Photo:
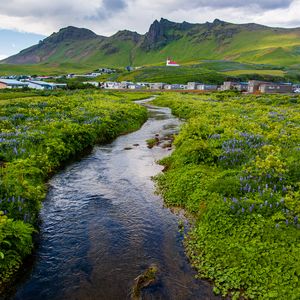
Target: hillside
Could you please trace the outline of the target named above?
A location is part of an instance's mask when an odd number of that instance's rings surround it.
[[[31,65],[35,64],[52,66],[73,65],[79,68],[84,66],[94,68],[100,66],[120,67],[129,65],[136,66],[162,65],[167,56],[171,56],[181,64],[197,63],[201,60],[226,60],[247,63],[292,66],[300,65],[300,28],[289,29],[268,27],[256,24],[234,24],[221,21],[217,19],[213,22],[203,24],[177,23],[163,19],[156,21],[150,26],[149,31],[144,35],[125,30],[121,31],[110,37],[100,36],[87,29],[72,27],[64,28],[45,39],[38,44],[22,51],[18,54],[10,57],[0,63],[4,64]]]

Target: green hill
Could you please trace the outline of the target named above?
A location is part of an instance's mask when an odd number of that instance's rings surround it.
[[[53,34],[38,44],[22,51],[18,54],[8,58],[1,62],[2,64],[25,65],[37,65],[54,69],[94,69],[100,66],[123,67],[128,65],[135,66],[146,66],[163,65],[167,57],[170,56],[181,64],[199,64],[201,60],[221,60],[252,64],[268,64],[274,66],[295,66],[300,64],[300,28],[288,29],[268,27],[256,24],[233,24],[221,21],[217,19],[213,22],[203,24],[177,23],[162,19],[153,23],[148,32],[144,35],[125,30],[121,31],[110,37],[99,36],[87,29],[72,27],[65,28]]]

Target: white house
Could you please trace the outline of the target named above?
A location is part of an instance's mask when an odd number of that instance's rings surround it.
[[[116,82],[105,82],[103,86],[105,90],[106,89],[120,89],[121,87],[120,83]]]
[[[208,91],[217,91],[218,87],[217,85],[216,85],[201,84],[197,85],[197,90]]]
[[[142,86],[137,84],[129,84],[128,87],[128,89],[134,90],[137,89],[142,89]]]
[[[165,83],[150,83],[149,86],[149,88],[154,90],[163,89],[165,85]]]
[[[197,89],[197,86],[200,85],[201,85],[201,83],[195,82],[188,82],[187,85],[187,89],[189,90],[193,90]]]
[[[136,84],[141,86],[141,87],[145,88],[149,87],[149,83],[145,82],[137,82]]]
[[[176,62],[171,60],[173,59],[169,58],[168,58],[166,62],[166,66],[177,67],[181,66]]]
[[[182,85],[180,84],[168,84],[164,86],[164,89],[169,90],[177,90],[182,89]]]
[[[126,89],[130,86],[128,85],[133,85],[134,83],[133,82],[123,81],[120,83],[120,88],[125,89]]]

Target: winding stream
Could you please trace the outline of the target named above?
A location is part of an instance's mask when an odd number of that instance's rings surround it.
[[[184,252],[182,242],[183,236],[178,230],[179,217],[171,213],[169,209],[163,207],[163,200],[154,194],[154,185],[150,177],[162,171],[162,167],[156,164],[157,160],[169,154],[169,150],[158,147],[148,149],[145,141],[159,133],[161,136],[176,132],[180,123],[171,113],[169,109],[148,106],[150,118],[139,131],[120,137],[110,144],[103,146],[96,146],[88,156],[77,162],[71,164],[51,179],[49,191],[41,212],[42,221],[40,242],[32,268],[15,288],[14,295],[7,298],[20,300],[91,299],[117,300],[130,299],[130,292],[135,278],[142,273],[153,263],[157,265],[159,270],[157,283],[143,290],[143,299],[184,299],[216,299],[209,284],[194,279],[195,273],[190,266]]]

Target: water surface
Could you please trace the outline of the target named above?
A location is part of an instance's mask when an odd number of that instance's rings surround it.
[[[144,290],[143,299],[183,300],[188,299],[215,299],[210,286],[206,283],[194,279],[195,272],[191,268],[185,255],[182,243],[183,236],[178,229],[179,217],[171,213],[169,209],[164,208],[162,199],[154,193],[154,185],[151,177],[161,172],[162,168],[155,162],[170,153],[169,149],[158,147],[149,150],[145,141],[157,134],[163,136],[178,131],[180,121],[172,116],[169,108],[148,107],[150,115],[149,119],[139,131],[120,137],[110,144],[103,146],[96,146],[88,156],[70,165],[52,178],[48,194],[41,213],[42,222],[41,229],[40,245],[37,250],[35,262],[31,270],[16,288],[16,292],[12,298],[17,300],[94,299],[116,300],[130,299],[130,292],[135,278],[142,273],[152,264],[156,264],[159,269],[158,280],[154,285]]]

